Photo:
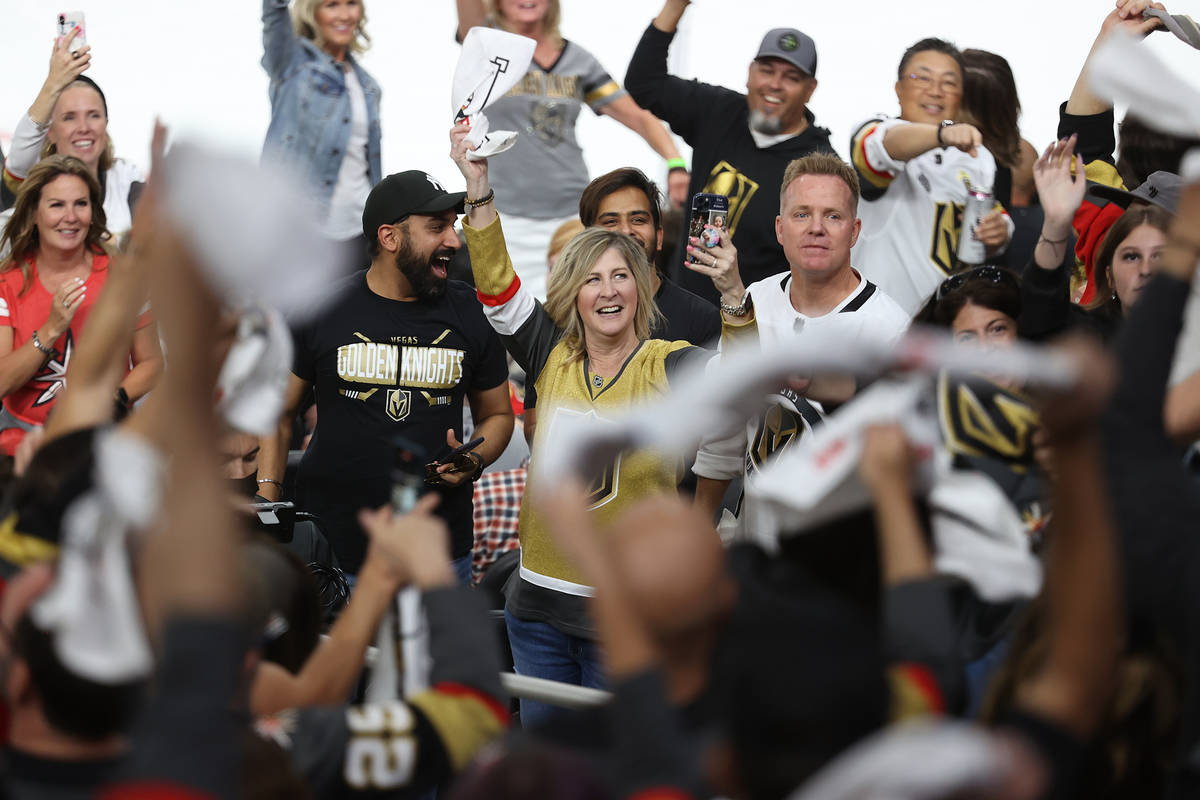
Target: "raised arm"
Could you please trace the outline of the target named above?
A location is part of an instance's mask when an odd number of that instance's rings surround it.
[[[46,131],[51,121],[53,109],[62,91],[90,66],[90,46],[85,45],[72,54],[70,46],[79,31],[78,26],[66,36],[55,40],[51,54],[47,76],[27,115],[19,121],[15,130],[8,160],[5,166],[5,183],[15,194],[21,182],[40,158]]]
[[[1017,687],[1017,706],[1054,722],[1085,740],[1095,731],[1106,712],[1115,677],[1116,661],[1124,640],[1125,628],[1122,606],[1122,579],[1106,475],[1102,471],[1098,421],[1115,381],[1115,370],[1099,344],[1088,339],[1071,343],[1083,374],[1078,386],[1070,392],[1049,398],[1039,406],[1040,418],[1052,444],[1054,528],[1045,581],[1049,649],[1043,667]]]
[[[669,169],[668,182],[668,195],[673,206],[680,206],[686,201],[690,175],[671,135],[665,124],[650,112],[642,108],[628,95],[624,95],[601,107],[601,113],[611,117],[636,133],[666,161]]]
[[[483,25],[486,20],[486,15],[483,0],[456,0],[457,19],[458,23],[457,33],[459,42],[464,39],[471,28]]]
[[[1075,263],[1073,219],[1086,191],[1081,159],[1075,161],[1076,174],[1072,174],[1072,158],[1077,137],[1073,135],[1050,145],[1034,166],[1034,178],[1044,213],[1044,220],[1031,263],[1026,266],[1021,279],[1021,313],[1019,321],[1020,332],[1023,337],[1038,340],[1059,333],[1069,326],[1072,314],[1069,285],[1070,275]]]
[[[263,0],[262,20],[263,24],[263,44],[264,54],[261,62],[271,81],[281,81],[284,77],[286,69],[299,45],[288,8],[290,0]]]
[[[1161,27],[1161,22],[1157,18],[1143,19],[1143,12],[1150,7],[1161,9],[1165,7],[1160,3],[1152,3],[1147,0],[1120,0],[1116,8],[1105,17],[1100,30],[1077,78],[1065,108],[1067,115],[1084,116],[1099,114],[1111,110],[1111,104],[1095,96],[1088,84],[1087,72],[1092,59],[1102,43],[1114,30],[1121,29],[1132,35],[1144,37],[1157,28]]]
[[[890,127],[884,136],[883,143],[889,155],[897,161],[908,161],[924,153],[939,147],[955,147],[973,157],[977,155],[977,148],[982,145],[982,136],[976,127],[965,122],[943,127],[927,123],[913,122],[905,122]]]
[[[475,148],[465,140],[471,126],[462,123],[451,128],[451,156],[465,179],[467,190],[467,211],[463,226],[477,292],[488,321],[502,338],[507,350],[529,375],[536,377],[561,333],[542,306],[522,284],[513,267],[507,250],[488,175],[488,161],[468,159],[468,153]]]

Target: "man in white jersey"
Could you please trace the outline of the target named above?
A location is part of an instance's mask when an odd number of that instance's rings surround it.
[[[857,216],[860,185],[854,169],[835,155],[818,153],[791,162],[784,174],[776,232],[790,269],[754,283],[746,291],[753,301],[760,341],[770,343],[834,334],[848,344],[870,338],[894,343],[907,329],[909,317],[893,300],[851,266],[851,250],[863,226]],[[851,375],[809,377],[770,396],[759,415],[736,432],[702,442],[693,471],[699,476],[695,502],[706,511],[714,515],[732,478],[753,473],[819,422],[825,405],[843,403],[852,397],[858,386]],[[748,502],[739,513],[740,535],[772,546],[769,536],[755,529],[754,510]]]
[[[997,164],[981,142],[981,134],[974,126],[958,121],[963,88],[961,53],[951,44],[939,39],[924,39],[909,48],[901,58],[895,90],[900,103],[900,118],[878,115],[862,123],[851,138],[851,160],[862,182],[862,232],[853,251],[854,263],[911,315],[916,313],[945,277],[959,267],[956,255],[960,235],[974,235],[986,246],[989,257],[1000,253],[1007,247],[1014,225],[998,203],[971,233],[961,231],[963,207],[967,199],[967,185],[992,191]]]

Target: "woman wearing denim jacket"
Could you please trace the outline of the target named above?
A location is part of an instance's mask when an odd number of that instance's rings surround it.
[[[357,268],[367,264],[361,217],[368,192],[381,178],[379,105],[381,88],[351,55],[365,50],[369,40],[364,28],[366,18],[362,0],[297,0],[289,15],[288,0],[263,0],[263,66],[269,75],[272,116],[264,147],[264,158],[300,171],[308,181],[325,219],[325,233],[332,239],[346,243],[347,265]]]

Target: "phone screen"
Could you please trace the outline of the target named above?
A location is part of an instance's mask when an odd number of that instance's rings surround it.
[[[65,39],[77,25],[80,31],[71,42],[70,49],[72,53],[86,45],[86,29],[84,12],[80,11],[60,12],[56,18],[56,37]]]
[[[705,232],[705,225],[726,229],[728,216],[728,199],[725,195],[709,193],[698,193],[692,197],[691,215],[689,223],[689,236],[698,238],[705,247],[714,247],[719,242],[714,232]],[[694,260],[689,255],[689,260]]]

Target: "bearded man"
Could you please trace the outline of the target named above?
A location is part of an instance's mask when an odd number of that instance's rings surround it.
[[[309,390],[315,391],[317,425],[297,471],[295,499],[298,508],[317,515],[343,570],[354,576],[363,562],[367,538],[357,519],[359,509],[379,507],[388,501],[398,437],[421,446],[438,466],[432,481],[441,499],[435,511],[449,526],[455,570],[463,582],[469,581],[473,538],[472,482],[506,447],[514,425],[504,351],[470,286],[447,278],[447,264],[461,244],[454,229],[456,214],[463,212],[465,193],[448,193],[437,179],[417,169],[386,176],[369,194],[362,218],[372,264],[333,288],[338,298],[315,318],[293,329],[294,361],[277,435],[262,440],[257,481],[262,498],[280,499],[293,420]],[[450,452],[462,439],[464,397],[470,405],[476,433],[484,442],[470,453],[451,459]]]

